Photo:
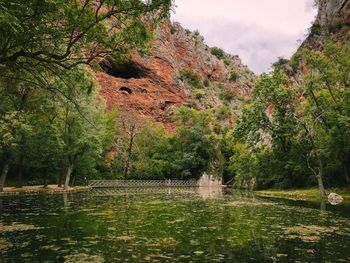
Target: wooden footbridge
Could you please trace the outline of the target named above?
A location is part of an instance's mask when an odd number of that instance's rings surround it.
[[[101,188],[148,188],[169,187],[195,187],[199,186],[199,182],[196,180],[172,180],[168,179],[166,180],[97,180],[89,181],[89,185],[92,189]]]

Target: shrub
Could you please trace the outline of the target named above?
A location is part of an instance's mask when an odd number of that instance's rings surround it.
[[[231,114],[229,107],[224,105],[224,106],[219,107],[216,111],[216,118],[219,120],[223,120],[228,118],[232,115]]]
[[[208,78],[206,78],[203,82],[203,86],[205,87],[209,87],[210,86],[210,82]]]
[[[331,33],[335,33],[341,29],[343,25],[342,24],[340,21],[336,21],[328,25],[328,31]]]
[[[216,86],[221,90],[225,89],[225,86],[221,83],[220,83]]]
[[[227,59],[224,59],[224,63],[227,67],[228,66],[231,64],[231,61]]]
[[[191,88],[202,88],[201,83],[201,79],[199,75],[190,69],[189,68],[185,68],[180,71],[180,79],[184,82],[188,84]]]
[[[102,71],[102,69],[100,65],[101,64],[95,63],[93,63],[92,68],[94,72],[98,72]]]
[[[320,35],[321,31],[321,28],[319,24],[315,24],[308,30],[310,31],[309,34],[310,36],[319,35]]]
[[[225,87],[224,87],[219,95],[219,98],[223,101],[227,101],[227,102],[231,101],[234,97],[234,96],[231,90]]]
[[[176,28],[173,24],[172,26],[171,24],[170,31],[172,35],[176,33]]]
[[[220,48],[216,47],[212,47],[214,48],[211,48],[211,54],[215,56],[219,59],[224,59],[225,55],[224,51]]]
[[[282,68],[288,64],[289,60],[286,59],[282,57],[279,57],[278,59],[273,65],[274,68]]]
[[[205,95],[205,92],[203,90],[197,89],[194,91],[194,95],[197,100],[198,100],[202,99]]]
[[[234,71],[233,70],[230,74],[230,76],[229,80],[232,81],[237,81],[239,77],[238,73]]]

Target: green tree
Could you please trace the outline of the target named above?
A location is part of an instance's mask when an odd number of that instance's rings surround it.
[[[33,83],[33,80],[22,77],[17,73],[25,73],[31,75],[35,78],[38,72],[45,72],[56,75],[60,75],[59,68],[70,69],[80,64],[88,64],[97,58],[102,58],[110,55],[119,59],[129,54],[130,49],[135,48],[146,49],[150,35],[143,20],[145,15],[151,14],[154,22],[168,15],[172,0],[155,0],[149,1],[131,0],[123,1],[111,0],[107,1],[103,0],[93,1],[89,0],[79,1],[48,0],[40,1],[32,0],[28,1],[20,0],[9,1],[4,0],[0,2],[0,34],[5,37],[0,39],[0,54],[1,76],[3,80],[15,78],[20,81],[28,80]]]
[[[135,152],[135,147],[138,147],[136,140],[137,137],[141,131],[144,125],[144,121],[136,113],[132,112],[122,112],[119,117],[119,128],[117,131],[117,135],[115,138],[114,150],[116,151],[117,156],[117,160],[119,160],[119,164],[122,169],[123,179],[127,179],[129,175],[132,168],[136,153]]]
[[[301,118],[305,132],[312,142],[313,148],[313,155],[317,160],[317,164],[318,173],[322,175],[333,168],[328,165],[338,159],[339,163],[339,170],[334,174],[342,174],[345,181],[349,184],[350,180],[349,172],[350,150],[350,112],[349,101],[350,97],[349,88],[350,61],[349,57],[350,53],[350,49],[347,45],[339,46],[328,42],[322,52],[308,51],[303,51],[305,62],[309,70],[305,77],[304,91],[306,96],[305,102],[303,105]],[[343,179],[335,177],[340,181]]]
[[[252,92],[253,98],[252,104],[245,107],[243,113],[234,130],[234,137],[237,144],[235,156],[232,160],[234,162],[245,162],[250,155],[254,163],[254,168],[249,170],[244,173],[243,167],[248,167],[244,164],[232,164],[232,167],[238,167],[237,172],[237,178],[241,181],[247,181],[239,178],[248,175],[250,181],[254,176],[257,181],[257,187],[261,188],[274,187],[287,187],[301,185],[304,168],[298,164],[305,162],[302,158],[304,149],[299,147],[299,142],[295,139],[298,133],[297,122],[295,115],[295,108],[297,103],[295,91],[291,88],[287,77],[279,70],[275,70],[271,75],[263,74],[257,82]]]
[[[137,50],[142,54],[148,51],[151,35],[148,28],[167,16],[172,3],[171,0],[155,0],[151,1],[131,0],[124,1],[110,0],[90,1],[92,0],[76,1],[50,0],[38,1],[34,0],[26,1],[20,0],[10,1],[0,0],[0,34],[5,37],[0,38],[0,91],[2,102],[0,112],[2,144],[1,142],[2,172],[0,183],[2,190],[10,165],[13,164],[19,167],[18,175],[22,174],[25,158],[29,161],[31,157],[28,152],[24,153],[24,148],[38,141],[38,137],[46,135],[43,129],[41,136],[38,131],[32,137],[26,129],[34,124],[43,105],[35,104],[29,105],[30,111],[23,110],[27,103],[25,94],[29,93],[35,97],[40,97],[39,93],[45,94],[44,90],[51,92],[56,103],[65,102],[57,108],[62,123],[42,123],[42,126],[55,133],[56,127],[60,127],[63,131],[64,150],[69,164],[66,178],[68,182],[74,166],[84,162],[86,167],[91,162],[87,161],[88,149],[93,149],[94,138],[90,127],[95,120],[89,111],[95,103],[91,100],[97,96],[89,96],[93,86],[90,82],[87,86],[85,81],[88,70],[81,64],[91,64],[96,60],[111,56],[116,59],[125,60],[130,56],[131,50]],[[55,134],[41,145],[40,153],[50,156],[46,151],[52,143],[57,143]],[[86,137],[78,138],[77,134],[82,133],[84,129],[89,131]],[[86,98],[90,98],[89,105],[80,105]],[[39,163],[31,162],[34,167],[42,167]],[[15,119],[8,123],[10,117]],[[93,152],[97,153],[98,145]],[[144,20],[147,16],[147,26]],[[74,89],[79,90],[75,95]]]

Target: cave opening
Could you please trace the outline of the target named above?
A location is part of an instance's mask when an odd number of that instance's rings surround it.
[[[115,61],[111,59],[106,59],[100,62],[101,69],[102,68],[107,74],[118,78],[129,79],[133,78],[138,79],[146,77],[148,74],[148,69],[145,68],[140,65],[137,64],[132,62],[126,63],[120,63]]]
[[[130,88],[126,87],[120,87],[119,90],[120,91],[124,93],[126,93],[130,95],[132,94],[132,90]]]

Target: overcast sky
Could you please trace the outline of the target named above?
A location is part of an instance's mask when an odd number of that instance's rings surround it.
[[[234,55],[239,55],[244,63],[248,65],[255,73],[260,73],[269,69],[272,63],[276,61],[278,57],[289,58],[300,44],[300,40],[304,39],[307,33],[307,29],[311,26],[317,12],[313,6],[314,0],[175,0],[176,5],[175,12],[172,16],[172,20],[179,22],[186,28],[192,30],[198,30],[205,38],[206,43],[210,46],[217,46]]]

